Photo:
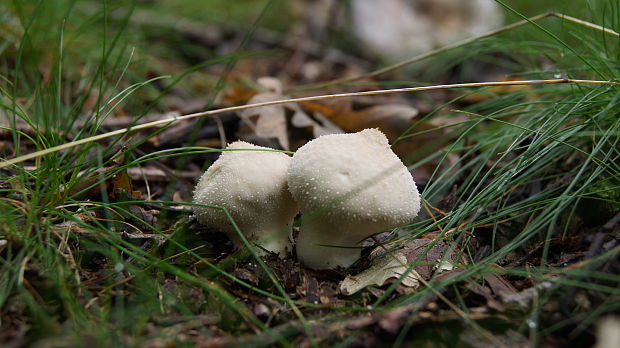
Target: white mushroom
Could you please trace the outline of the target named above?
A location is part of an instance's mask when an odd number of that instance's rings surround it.
[[[301,208],[302,216],[302,224],[297,241],[297,255],[299,260],[308,267],[316,269],[332,269],[338,266],[348,267],[359,258],[361,251],[359,244],[363,239],[384,230],[397,227],[410,222],[417,214],[420,208],[420,197],[416,186],[410,173],[399,158],[392,152],[385,135],[376,129],[366,129],[360,132],[351,134],[335,134],[318,137],[297,150],[288,171],[289,189]]]
[[[243,234],[250,241],[269,251],[277,253],[282,257],[291,249],[289,238],[293,220],[298,208],[287,188],[287,171],[292,158],[282,152],[266,151],[271,149],[240,141],[229,144],[227,149],[236,151],[224,151],[216,161],[211,165],[198,182],[194,194],[194,203],[219,206],[227,209]],[[240,238],[223,210],[209,207],[195,206],[194,212],[199,222],[226,233],[237,247],[242,245]]]

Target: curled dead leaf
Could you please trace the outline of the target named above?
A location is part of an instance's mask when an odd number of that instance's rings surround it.
[[[386,253],[374,259],[370,268],[354,276],[347,276],[341,283],[339,287],[341,292],[345,295],[351,295],[371,285],[381,286],[385,284],[389,279],[393,278],[398,279],[402,277],[401,284],[410,288],[417,289],[420,285],[419,280],[421,277],[414,269],[407,273],[408,268],[407,259],[405,255],[400,251],[395,253]]]
[[[263,138],[276,138],[284,150],[289,150],[289,142],[287,130],[286,119],[285,106],[281,105],[272,105],[253,108],[244,110],[240,113],[240,117],[255,130],[256,135]],[[279,100],[284,99],[281,94],[281,87],[276,79],[268,78],[260,78],[257,83],[272,91],[257,94],[251,98],[247,104],[251,104]],[[255,124],[254,124],[251,119],[252,116],[259,116]]]
[[[334,124],[328,119],[319,113],[314,113],[314,119],[313,119],[299,108],[298,109],[293,116],[291,121],[292,125],[298,128],[312,127],[313,136],[316,138],[322,135],[344,133],[339,127]]]
[[[286,112],[287,109],[293,112],[292,125],[298,128],[312,127],[314,137],[326,134],[341,133],[342,131],[325,117],[317,115],[313,118],[307,114],[295,103],[290,104],[276,105],[258,107],[244,110],[240,114],[241,118],[253,129],[257,136],[264,138],[276,138],[283,149],[290,150],[290,145],[288,135]],[[268,77],[259,78],[257,83],[268,91],[254,95],[248,102],[249,104],[289,99],[282,95],[282,86],[280,81],[274,78]],[[255,125],[250,118],[254,116],[258,116]]]
[[[393,139],[399,136],[411,125],[411,121],[418,115],[418,110],[410,105],[402,104],[389,104],[377,105],[358,110],[354,109],[351,101],[347,100],[338,100],[323,102],[319,101],[302,103],[302,107],[306,110],[315,114],[319,114],[326,118],[335,125],[349,132],[357,132],[367,128],[378,128],[385,133],[389,139]]]

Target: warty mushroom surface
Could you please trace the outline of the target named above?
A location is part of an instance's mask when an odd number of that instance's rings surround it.
[[[271,149],[241,141],[237,141],[230,144],[215,162],[208,168],[199,181],[194,192],[194,203],[218,206],[226,208],[246,238],[250,241],[269,251],[277,253],[283,258],[291,249],[289,238],[294,217],[298,211],[298,207],[288,190],[287,183],[287,171],[292,157],[280,152],[270,151]],[[223,210],[209,207],[195,206],[193,210],[199,222],[212,228],[225,232],[237,247],[243,245],[235,229]]]
[[[376,129],[366,129],[358,133],[325,135],[312,140],[296,151],[288,172],[288,182],[290,192],[299,205],[302,213],[302,223],[296,245],[298,259],[306,266],[315,269],[332,269],[339,266],[348,267],[360,257],[361,250],[359,244],[363,239],[387,229],[395,228],[408,223],[418,214],[420,207],[420,196],[411,174],[401,161],[392,151],[385,135]]]

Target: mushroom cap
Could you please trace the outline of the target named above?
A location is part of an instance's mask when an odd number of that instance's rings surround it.
[[[289,189],[303,212],[311,212],[323,208],[327,209],[324,219],[344,221],[358,221],[362,220],[366,223],[386,225],[385,229],[399,226],[408,222],[416,216],[420,208],[420,197],[414,181],[410,173],[402,162],[391,150],[387,139],[383,133],[376,129],[366,129],[360,132],[349,134],[332,134],[319,137],[309,142],[298,150],[293,157],[288,173]]]
[[[257,243],[267,250],[276,252],[283,256],[290,247],[289,239],[290,225],[298,210],[297,205],[288,190],[287,181],[287,171],[292,158],[284,153],[271,151],[251,151],[255,150],[273,150],[268,148],[240,141],[228,145],[227,150],[249,149],[238,151],[224,151],[202,176],[198,183],[194,192],[194,203],[219,206],[227,209],[243,234],[251,241]],[[199,222],[226,233],[238,247],[242,244],[232,224],[222,209],[195,206],[193,210]]]
[[[402,162],[391,150],[387,139],[383,133],[376,129],[366,129],[358,133],[325,135],[311,141],[296,151],[288,172],[288,183],[290,192],[299,205],[303,214],[301,230],[297,247],[298,255],[302,261],[309,252],[301,249],[315,249],[318,244],[353,246],[365,238],[386,229],[394,228],[410,222],[418,214],[420,207],[420,196],[411,174]],[[359,256],[359,250],[354,249],[357,255],[351,262],[333,262],[317,260],[318,264],[312,261],[309,266],[315,268],[326,266],[330,269],[337,265],[347,266]],[[332,249],[332,253],[345,252],[346,249],[320,247],[317,249]],[[305,245],[307,240],[312,246]],[[305,230],[304,225],[311,226]]]

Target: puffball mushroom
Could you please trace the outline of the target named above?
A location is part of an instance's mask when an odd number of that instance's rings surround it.
[[[362,240],[376,233],[408,223],[418,214],[420,207],[420,196],[411,174],[402,162],[391,150],[386,136],[377,129],[366,129],[357,133],[324,135],[309,142],[297,150],[288,171],[288,183],[290,192],[299,205],[302,213],[302,222],[296,246],[298,259],[307,267],[315,269],[332,269],[339,266],[348,267],[360,257],[361,251],[359,244]]]
[[[219,206],[226,208],[245,237],[250,241],[269,251],[277,253],[282,257],[292,250],[289,239],[294,217],[299,209],[287,188],[287,171],[292,159],[284,153],[269,151],[260,151],[271,149],[241,141],[237,141],[228,145],[227,150],[241,150],[239,151],[224,151],[202,176],[197,185],[194,194],[194,203]],[[226,233],[236,246],[243,245],[235,229],[223,210],[209,207],[195,206],[193,210],[199,222]]]

